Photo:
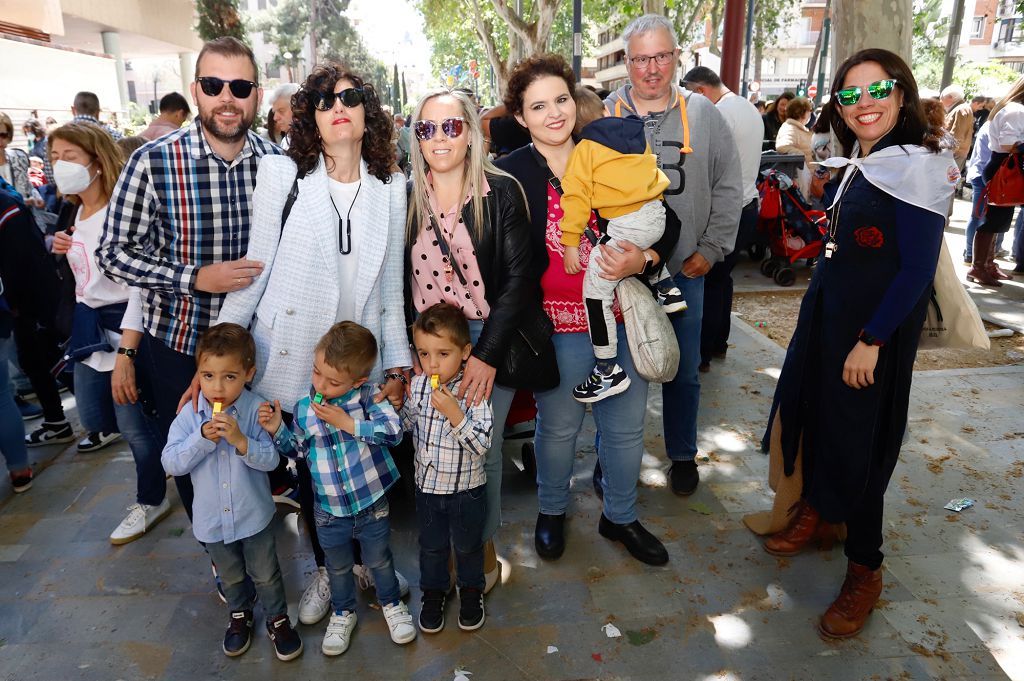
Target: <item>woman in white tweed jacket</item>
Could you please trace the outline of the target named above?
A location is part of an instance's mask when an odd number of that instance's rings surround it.
[[[264,156],[258,168],[248,258],[264,262],[263,273],[248,287],[227,295],[217,322],[233,322],[250,328],[257,347],[255,390],[270,401],[278,400],[287,413],[309,389],[315,344],[336,321],[352,320],[369,329],[377,340],[380,356],[369,380],[384,387],[376,399],[388,399],[397,408],[401,406],[411,360],[404,314],[404,233],[406,213],[406,180],[394,165],[392,120],[383,110],[373,87],[332,63],[315,69],[292,99],[293,119],[287,156]],[[296,461],[300,502],[318,567],[300,602],[299,620],[313,625],[328,613],[331,598],[324,557],[313,523],[313,489],[308,467],[301,459]],[[370,583],[369,571],[357,561],[355,571],[363,584]],[[282,228],[282,214],[292,193],[295,197]],[[398,574],[404,596],[408,583]]]

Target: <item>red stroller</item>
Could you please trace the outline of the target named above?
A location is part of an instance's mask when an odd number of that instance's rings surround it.
[[[813,210],[787,175],[774,169],[761,172],[762,179],[758,186],[760,197],[758,231],[767,236],[769,252],[759,267],[763,275],[773,278],[779,286],[792,286],[797,279],[793,265],[799,260],[804,259],[812,260],[820,254],[822,247],[822,236],[826,230],[826,217],[823,211]]]

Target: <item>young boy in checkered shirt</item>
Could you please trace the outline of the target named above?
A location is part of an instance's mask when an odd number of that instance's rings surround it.
[[[260,422],[271,435],[278,450],[286,456],[306,458],[315,488],[314,521],[326,558],[333,610],[322,644],[322,652],[330,657],[346,652],[356,623],[353,542],[358,539],[364,564],[373,574],[377,595],[394,643],[407,644],[417,637],[407,606],[402,602],[389,544],[389,505],[385,493],[400,477],[388,448],[402,441],[401,421],[388,401],[374,402],[375,388],[366,382],[377,358],[377,342],[370,331],[352,321],[336,323],[318,343],[315,350],[310,394],[296,402],[290,427],[284,425],[279,402],[260,406]]]
[[[456,398],[463,376],[463,367],[472,350],[469,327],[463,312],[451,304],[439,303],[424,311],[413,324],[414,343],[422,373],[411,380],[411,394],[401,411],[403,426],[413,434],[415,445],[416,504],[419,530],[422,606],[419,618],[420,629],[428,634],[443,630],[446,599],[450,590],[449,557],[454,546],[460,604],[459,625],[462,630],[476,630],[484,624],[483,590],[485,583],[483,564],[483,526],[486,510],[484,460],[491,443],[493,417],[490,403],[485,401],[469,409],[465,400]]]

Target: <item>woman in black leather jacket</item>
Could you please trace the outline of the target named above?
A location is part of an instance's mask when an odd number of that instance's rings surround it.
[[[461,307],[469,321],[474,348],[464,370],[459,397],[466,397],[471,405],[490,398],[494,417],[494,431],[486,462],[487,519],[484,523],[486,591],[494,585],[500,573],[492,539],[500,524],[500,504],[502,431],[515,390],[496,383],[497,367],[503,362],[513,336],[531,309],[540,307],[539,283],[531,267],[529,224],[523,193],[517,181],[488,162],[479,119],[471,102],[461,93],[442,90],[424,96],[413,115],[412,128],[418,142],[411,150],[412,172],[407,235],[407,301],[418,313],[441,301]]]

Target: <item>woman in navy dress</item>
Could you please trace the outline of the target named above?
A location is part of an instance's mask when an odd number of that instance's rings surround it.
[[[878,187],[879,167],[887,177],[927,177],[918,184],[931,186],[931,196],[944,195],[943,184],[952,188],[940,152],[938,132],[928,126],[911,70],[895,53],[871,48],[851,56],[837,71],[826,112],[849,164],[826,188],[826,205],[832,204],[825,246],[804,299],[777,388],[772,418],[773,444],[780,449],[786,477],[802,473],[802,490],[788,526],[769,537],[764,547],[772,554],[792,556],[837,524],[846,523],[847,575],[839,595],[820,620],[819,633],[832,639],[859,634],[881,592],[883,496],[897,461],[906,425],[912,372],[944,229],[944,215],[921,206],[929,204],[897,184],[888,192]]]

